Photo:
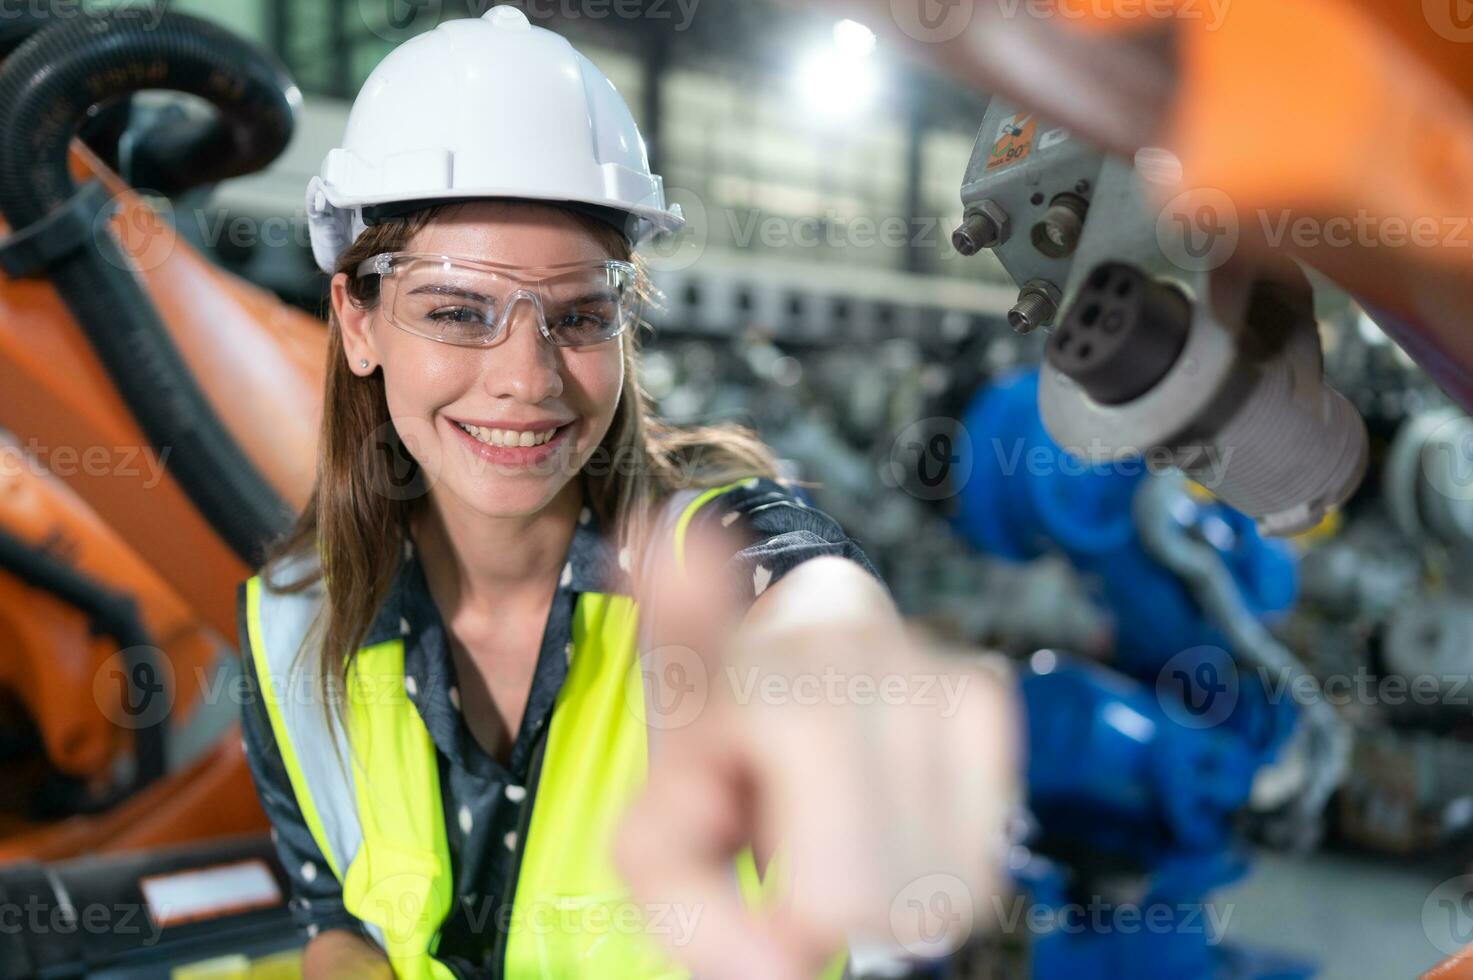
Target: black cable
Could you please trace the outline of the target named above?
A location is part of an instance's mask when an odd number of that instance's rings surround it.
[[[0,210],[12,229],[23,229],[65,204],[78,190],[68,170],[68,145],[91,107],[144,89],[171,89],[202,96],[219,110],[217,125],[190,131],[186,145],[172,147],[169,156],[187,155],[187,174],[173,174],[193,186],[259,170],[282,152],[292,132],[300,95],[281,64],[268,53],[202,19],[167,11],[152,26],[126,7],[57,21],[32,35],[0,65]],[[111,234],[95,234],[86,244],[53,262],[45,272],[102,361],[123,400],[181,488],[231,548],[250,565],[258,565],[267,543],[289,526],[290,512],[217,418]]]

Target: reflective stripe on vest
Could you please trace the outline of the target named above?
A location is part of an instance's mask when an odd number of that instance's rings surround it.
[[[316,656],[296,657],[322,602],[321,585],[294,595],[272,592],[255,576],[247,584],[248,638],[272,728],[307,826],[343,887],[344,905],[379,942],[399,978],[451,980],[450,970],[433,958],[454,894],[435,747],[404,687],[404,644],[399,638],[360,649],[350,665],[346,687],[347,731],[333,721],[315,693]],[[583,592],[573,612],[573,658],[553,710],[512,907],[505,963],[508,977],[681,977],[687,974],[673,965],[645,929],[611,861],[609,845],[619,817],[644,782],[648,750],[638,652],[638,610],[632,598]],[[674,498],[674,540],[681,546],[690,518],[704,503],[744,482]]]
[[[454,980],[449,970],[426,954],[437,947],[439,926],[449,909],[451,886],[435,750],[428,732],[404,691],[403,642],[398,639],[360,649],[349,669],[343,694],[347,731],[323,705],[318,690],[315,658],[297,656],[321,603],[321,585],[294,595],[271,592],[256,575],[247,582],[247,633],[263,699],[293,791],[310,832],[342,886],[345,908],[361,921],[386,954],[398,977],[428,980]]]

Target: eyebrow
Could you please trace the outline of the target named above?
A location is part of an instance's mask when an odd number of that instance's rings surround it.
[[[414,288],[409,295],[428,293],[436,295],[455,296],[491,304],[496,303],[496,298],[482,293],[449,284],[439,283],[431,283]]]

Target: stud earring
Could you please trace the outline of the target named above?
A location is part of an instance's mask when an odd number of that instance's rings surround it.
[[[366,370],[369,366],[369,361],[366,359],[360,359],[359,363],[359,367]]]

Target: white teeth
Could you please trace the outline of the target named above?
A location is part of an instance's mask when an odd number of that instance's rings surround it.
[[[556,428],[540,432],[496,429],[457,423],[464,430],[484,444],[509,447],[531,447],[543,444],[550,440],[557,432]]]

